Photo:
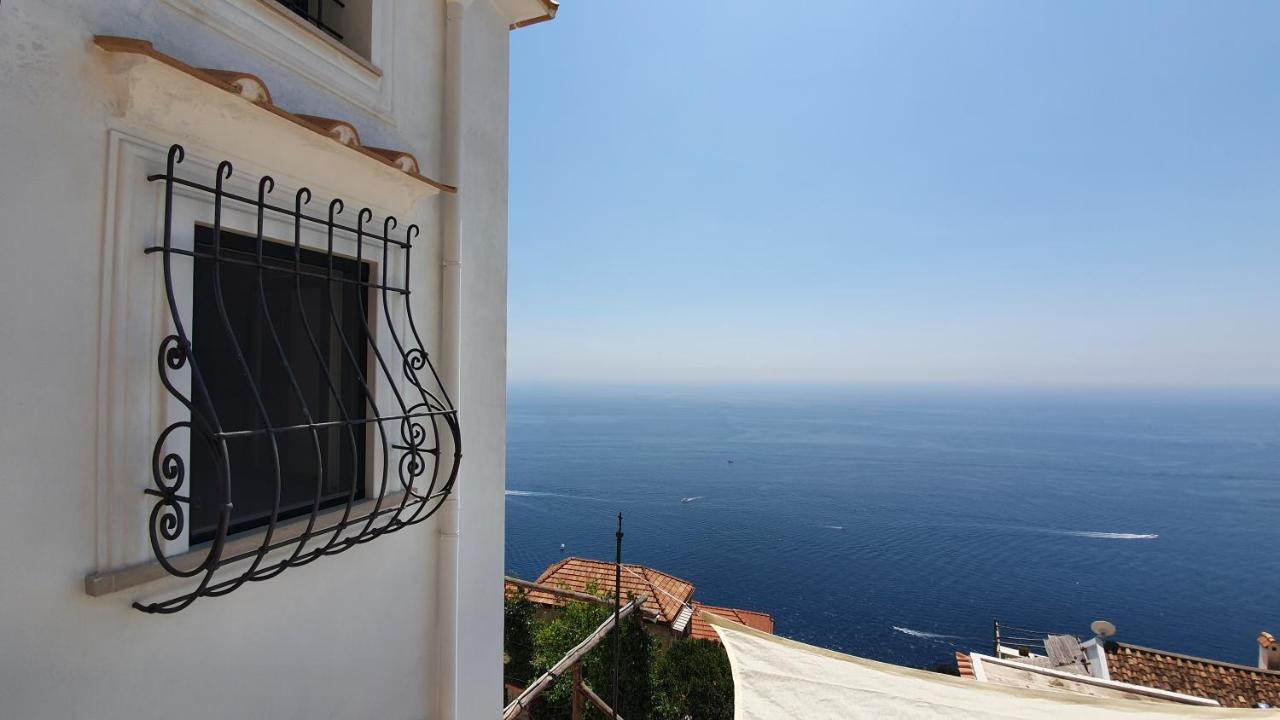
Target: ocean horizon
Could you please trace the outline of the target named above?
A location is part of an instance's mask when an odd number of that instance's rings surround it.
[[[513,383],[509,391],[505,569],[510,574],[533,580],[551,562],[570,555],[612,560],[616,512],[625,514],[624,561],[647,565],[693,582],[699,601],[768,612],[780,635],[863,657],[920,667],[953,661],[954,650],[990,651],[992,622],[1086,636],[1091,620],[1110,619],[1125,642],[1252,665],[1258,631],[1280,629],[1274,602],[1280,583],[1269,564],[1280,534],[1269,514],[1280,498],[1280,391],[1240,389],[873,387],[762,384],[751,386],[586,386]]]

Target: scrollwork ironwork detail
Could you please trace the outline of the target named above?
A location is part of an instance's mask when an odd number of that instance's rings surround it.
[[[425,348],[409,307],[410,251],[419,227],[409,224],[401,237],[392,237],[399,220],[390,216],[383,218],[381,235],[367,229],[374,216],[369,207],[358,210],[355,226],[343,222],[344,201],[333,199],[324,218],[307,212],[312,190],[299,187],[291,207],[270,201],[276,183],[269,175],[259,178],[256,199],[225,189],[234,171],[229,161],[218,163],[213,186],[177,176],[175,170],[186,158],[182,146],[170,146],[164,173],[147,177],[164,185],[164,223],[162,243],[146,250],[161,255],[165,294],[173,330],[160,342],[157,359],[159,381],[189,416],[170,423],[156,437],[152,452],[151,485],[143,492],[156,498],[149,517],[149,536],[157,560],[171,575],[195,579],[196,586],[172,598],[135,607],[147,613],[177,613],[199,598],[226,595],[248,582],[265,580],[322,557],[343,552],[390,532],[423,522],[439,509],[456,482],[461,454],[461,436],[456,413]],[[175,187],[211,199],[214,238],[221,238],[223,206],[230,203],[257,215],[258,289],[266,334],[285,367],[292,390],[302,402],[305,423],[282,424],[271,417],[224,309],[220,278],[214,282],[218,309],[234,353],[242,367],[246,392],[261,413],[261,427],[225,428],[218,420],[199,361],[199,348],[193,346],[177,298],[174,259],[201,257],[196,250],[174,247],[173,207]],[[372,357],[368,371],[358,371],[362,405],[372,409],[372,415],[350,413],[333,390],[340,418],[313,415],[305,400],[273,321],[263,284],[264,227],[267,217],[292,223],[294,253],[301,253],[304,227],[326,233],[328,257],[333,258],[335,234],[354,244],[357,264],[366,261],[366,245],[380,249],[380,277],[357,283],[381,299],[368,305],[368,312],[382,312],[379,328],[385,330],[389,345],[377,341],[368,317],[361,314],[362,338],[355,348],[336,321],[339,311],[330,292],[326,329],[331,322],[349,362],[366,353]],[[370,479],[371,496],[357,503],[354,479],[344,504],[322,516],[319,503],[321,478],[316,477],[316,497],[307,516],[280,523],[281,473],[295,459],[279,449],[276,438],[283,433],[310,433],[317,459],[321,456],[318,432],[338,427],[351,449],[368,437],[380,459],[378,477]],[[254,548],[227,550],[236,483],[244,481],[234,473],[227,439],[261,435],[270,441],[275,456],[275,507]],[[215,469],[217,525],[210,543],[177,559],[165,552],[189,530],[190,461],[178,448],[181,436],[207,447]],[[295,263],[292,274],[303,325],[314,353],[321,355],[312,324],[301,305],[301,278],[318,276],[328,287],[337,282],[330,262],[328,273],[316,276]],[[320,365],[332,390],[337,370],[321,359]],[[222,257],[215,239],[214,272],[233,260]],[[318,459],[316,473],[359,470],[327,467]],[[392,441],[384,425],[398,422],[398,441]],[[400,279],[390,277],[392,265],[404,269]]]

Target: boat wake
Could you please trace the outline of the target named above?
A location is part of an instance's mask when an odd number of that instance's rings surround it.
[[[1007,531],[1032,532],[1040,534],[1084,538],[1110,540],[1154,540],[1160,537],[1157,533],[1133,533],[1075,530],[1069,530],[1053,528],[1021,526],[987,526],[993,528],[997,527]]]
[[[943,640],[950,639],[961,639],[960,636],[932,633],[912,629],[898,626],[892,626],[894,631],[913,637],[923,639]]]
[[[704,496],[693,496],[689,497],[681,497],[681,503],[685,504],[694,502],[700,500],[704,498]]]
[[[1159,534],[1127,533],[1088,531],[1056,531],[1057,534],[1079,537],[1099,539],[1118,540],[1153,540],[1158,538]]]
[[[825,529],[841,531],[845,530],[845,527],[841,525],[824,525],[820,526]]]
[[[566,494],[561,493],[534,491],[514,490],[508,489],[504,491],[506,496],[523,497],[543,497],[604,502],[607,500],[597,497]]]

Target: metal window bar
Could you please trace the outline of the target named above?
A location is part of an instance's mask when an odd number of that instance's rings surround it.
[[[461,439],[457,413],[423,345],[407,300],[410,294],[410,251],[419,227],[409,224],[400,240],[391,236],[398,223],[394,217],[385,218],[380,234],[365,228],[374,215],[368,207],[359,210],[354,227],[339,221],[344,202],[334,199],[324,217],[304,212],[312,193],[305,187],[297,191],[292,208],[267,202],[275,184],[271,176],[260,177],[256,199],[225,191],[223,182],[233,175],[230,162],[220,162],[213,187],[177,177],[174,170],[184,160],[185,150],[175,143],[168,151],[165,174],[147,176],[150,182],[164,182],[164,223],[162,244],[145,250],[162,256],[165,292],[173,329],[160,343],[157,362],[161,384],[190,414],[161,430],[154,444],[151,469],[154,485],[143,492],[157,498],[149,517],[149,537],[157,561],[173,576],[199,579],[194,589],[169,599],[133,607],[147,613],[175,613],[201,597],[223,596],[250,582],[263,581],[324,556],[338,554],[385,534],[422,522],[437,511],[455,486],[461,455]],[[193,345],[180,312],[175,289],[174,258],[196,254],[173,246],[174,190],[178,185],[211,196],[213,206],[214,286],[220,320],[242,371],[245,389],[261,417],[261,427],[226,428],[219,421],[201,370],[199,347]],[[328,272],[320,275],[332,290],[335,232],[355,242],[357,264],[365,261],[366,245],[381,260],[380,280],[355,281],[379,297],[368,302],[368,312],[383,312],[382,327],[394,347],[394,354],[378,346],[365,313],[358,313],[366,339],[355,349],[342,329],[331,290],[325,327],[335,329],[346,360],[354,368],[368,413],[352,413],[342,404],[337,368],[329,363],[315,336],[317,318],[309,318],[303,308],[301,278],[317,274],[301,267],[303,227],[321,228],[327,239]],[[256,213],[257,291],[265,328],[286,371],[293,395],[299,400],[305,423],[273,423],[226,313],[219,268],[234,259],[221,257],[222,210],[229,201]],[[369,511],[355,512],[357,467],[339,519],[317,528],[325,465],[317,431],[322,428],[343,428],[352,447],[357,445],[356,430],[373,425],[381,459],[376,496]],[[268,437],[272,447],[274,506],[257,549],[224,556],[237,484],[227,440],[251,435]],[[216,462],[218,522],[202,561],[187,570],[177,567],[165,556],[164,542],[177,540],[184,532],[190,496],[182,493],[188,470],[182,455],[166,447],[171,436],[182,431],[209,447]],[[307,403],[275,325],[263,285],[267,272],[291,275],[303,329],[340,418],[316,417]],[[283,463],[288,461],[276,444],[281,433],[311,432],[318,463],[314,502],[302,533],[283,541],[273,538],[279,522]],[[293,267],[287,271],[263,262],[265,218],[284,218],[293,225]],[[403,276],[397,285],[388,277],[391,252],[402,253]],[[374,391],[386,387],[395,401],[390,413],[380,411]],[[190,368],[191,397],[183,393],[170,373]],[[404,298],[404,311],[393,313],[390,296]],[[372,355],[363,374],[357,355]],[[449,453],[447,472],[441,466]]]
[[[285,7],[292,11],[327,34],[340,41],[344,38],[337,29],[326,23],[324,16],[326,2],[331,2],[339,9],[345,9],[346,5],[343,0],[279,0]]]

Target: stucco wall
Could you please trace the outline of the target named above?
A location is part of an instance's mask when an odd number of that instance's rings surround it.
[[[502,521],[504,462],[507,21],[485,0],[470,2],[465,23],[462,170],[457,178],[440,177],[444,2],[400,0],[394,3],[396,36],[380,102],[367,106],[325,89],[324,76],[304,77],[275,59],[273,48],[245,44],[190,13],[186,0],[2,0],[0,7],[0,201],[4,258],[0,269],[0,484],[0,718],[270,717],[275,718],[417,718],[437,716],[439,645],[437,546],[440,540],[434,520],[218,598],[204,598],[174,617],[149,616],[130,608],[131,600],[157,591],[155,584],[96,598],[84,594],[84,576],[114,562],[103,541],[102,483],[101,356],[105,218],[112,216],[107,205],[109,126],[121,124],[118,78],[90,38],[99,33],[150,39],[158,49],[193,65],[251,71],[266,80],[276,104],[297,112],[351,120],[366,144],[410,150],[426,175],[458,185],[464,268],[459,406],[466,454],[458,486],[460,501],[457,717],[492,717],[500,701]],[[415,282],[435,292],[415,296],[415,311],[433,352],[439,341],[440,197],[426,196],[407,211],[424,229],[415,251]],[[174,137],[134,128],[147,139],[166,145]],[[243,148],[227,148],[252,158],[254,138],[248,131]]]
[[[491,4],[472,1],[464,13],[460,116],[460,182],[474,190],[456,196],[462,241],[462,276],[463,306],[474,311],[461,322],[461,380],[466,414],[480,427],[465,437],[468,486],[460,495],[461,546],[467,556],[459,564],[459,597],[468,599],[458,605],[459,651],[457,657],[459,717],[496,717],[501,703],[501,665],[492,662],[502,654],[502,629],[504,526],[506,359],[508,78],[507,27]]]

